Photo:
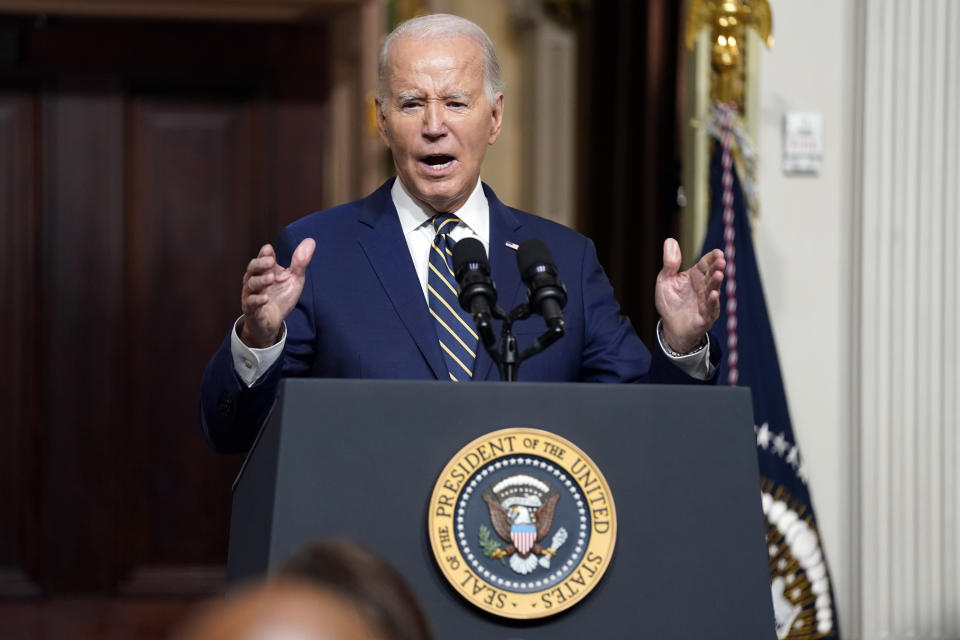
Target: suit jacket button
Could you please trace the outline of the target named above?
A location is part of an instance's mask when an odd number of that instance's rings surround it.
[[[233,395],[226,391],[221,394],[219,404],[219,410],[222,416],[229,416],[233,412],[234,406],[234,400]]]

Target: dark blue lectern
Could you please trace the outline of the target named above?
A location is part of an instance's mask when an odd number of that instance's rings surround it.
[[[587,638],[775,638],[749,390],[734,388],[590,384],[464,383],[297,379],[284,381],[277,405],[254,446],[235,485],[228,565],[231,582],[264,574],[305,542],[321,537],[348,538],[381,555],[403,575],[423,605],[438,638],[470,640],[521,640]],[[571,440],[601,468],[616,502],[618,521],[616,549],[606,574],[584,601],[556,616],[522,622],[496,617],[473,607],[449,586],[435,563],[427,534],[427,505],[439,473],[459,449],[482,434],[508,427],[537,427]]]

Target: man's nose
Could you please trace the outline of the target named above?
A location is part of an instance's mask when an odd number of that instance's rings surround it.
[[[423,136],[431,140],[439,138],[445,135],[447,131],[445,120],[445,115],[443,105],[437,102],[429,101],[426,105],[423,112],[423,123],[422,132]]]

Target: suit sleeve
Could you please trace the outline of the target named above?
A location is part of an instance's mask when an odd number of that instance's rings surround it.
[[[229,333],[208,363],[202,376],[199,409],[201,429],[205,441],[215,450],[222,453],[243,453],[250,448],[275,403],[280,379],[285,376],[303,376],[309,373],[314,358],[313,283],[314,278],[308,266],[303,293],[297,305],[286,319],[287,335],[283,353],[279,360],[249,388],[235,372],[231,351]],[[283,230],[275,243],[278,264],[289,265],[293,250],[300,241],[287,230]]]

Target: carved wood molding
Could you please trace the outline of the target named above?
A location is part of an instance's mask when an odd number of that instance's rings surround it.
[[[0,0],[0,13],[12,13],[58,15],[109,18],[126,18],[287,22],[306,21],[327,16],[341,8],[364,4],[364,0],[208,0],[201,2],[190,0]]]

